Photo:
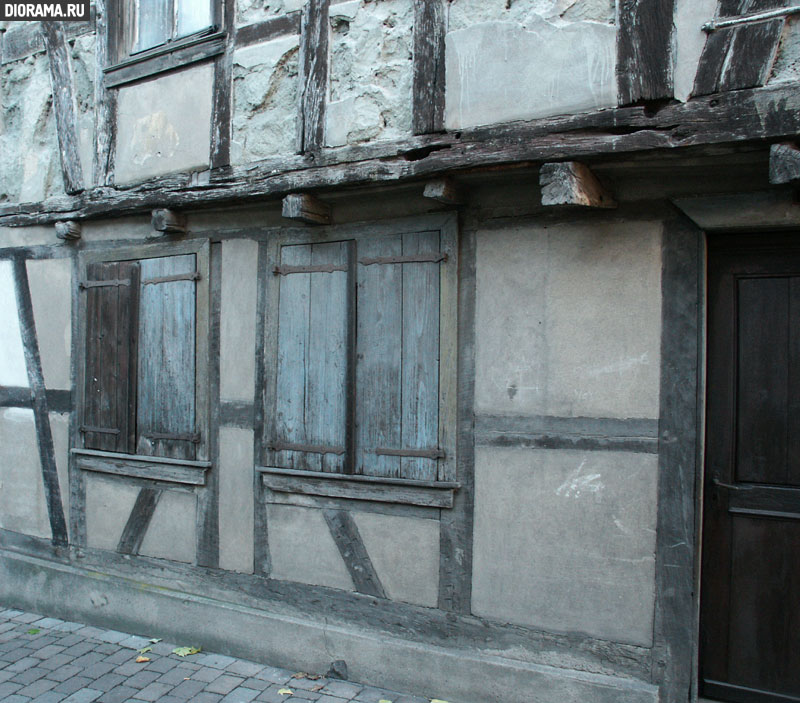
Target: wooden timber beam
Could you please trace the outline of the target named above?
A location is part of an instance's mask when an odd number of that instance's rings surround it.
[[[152,226],[155,231],[165,235],[182,235],[186,233],[186,219],[184,214],[165,208],[160,208],[152,210],[152,216],[151,220]]]
[[[77,193],[84,189],[83,176],[78,148],[78,142],[76,122],[76,111],[72,79],[72,70],[63,27],[60,21],[45,21],[40,23],[43,39],[48,55],[59,149],[65,189],[67,193]]]
[[[542,166],[540,172],[540,183],[542,194],[542,206],[574,206],[596,208],[615,208],[617,204],[608,190],[603,187],[589,167],[579,162],[566,162],[562,163],[547,163]]]
[[[445,9],[443,0],[414,0],[413,59],[413,96],[412,117],[414,134],[424,134],[442,131],[444,127],[445,83]]]
[[[619,105],[625,105],[646,101],[667,99],[673,97],[672,41],[675,5],[675,0],[620,0],[618,4],[617,67]]]
[[[797,183],[800,179],[800,149],[795,143],[784,143],[780,144],[773,144],[770,151],[769,180],[771,184],[778,184]]]
[[[56,222],[55,225],[56,234],[57,238],[67,241],[72,241],[80,239],[82,235],[82,228],[80,223],[75,221],[67,221],[63,222]]]
[[[328,86],[329,64],[329,0],[308,0],[302,10],[299,63],[300,107],[298,125],[298,151],[302,153],[319,151],[324,145],[325,120]]]
[[[450,178],[446,177],[430,181],[424,186],[423,196],[448,205],[459,205],[464,203],[465,199],[461,190],[455,182]]]
[[[392,184],[438,178],[461,171],[564,160],[611,159],[638,153],[673,151],[693,147],[746,144],[796,139],[800,131],[800,91],[795,84],[787,83],[770,87],[717,94],[669,105],[657,111],[637,106],[511,125],[478,128],[457,133],[419,136],[403,141],[323,150],[312,159],[310,155],[271,160],[212,172],[208,183],[193,183],[191,174],[162,177],[127,188],[95,188],[75,197],[60,196],[40,203],[0,205],[0,226],[20,226],[50,223],[61,220],[117,217],[163,207],[184,209],[216,207],[277,198],[293,193],[360,185]]]
[[[282,217],[309,224],[322,225],[331,224],[331,206],[323,202],[314,196],[307,194],[289,194],[282,200]]]
[[[113,181],[115,148],[116,144],[117,90],[106,88],[104,68],[110,64],[108,41],[104,39],[108,32],[109,19],[106,0],[95,0],[97,31],[94,85],[95,120],[94,122],[95,148],[93,156],[93,184],[97,186],[111,186]]]

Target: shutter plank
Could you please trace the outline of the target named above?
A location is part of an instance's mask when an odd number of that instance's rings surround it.
[[[311,273],[293,273],[281,279],[278,318],[279,325],[276,393],[276,439],[287,443],[306,444],[305,408],[306,370],[308,363],[308,343],[310,312],[310,295]],[[281,265],[298,266],[309,265],[311,261],[311,245],[296,245],[281,247]],[[307,462],[308,453],[293,451],[281,451],[275,453],[275,465],[279,467],[307,470],[312,468]]]
[[[402,394],[401,369],[403,315],[402,308],[403,264],[386,264],[367,266],[359,264],[357,268],[357,320],[356,403],[356,474],[398,478],[401,474],[400,456],[375,455],[378,447],[400,447]],[[364,239],[358,243],[358,259],[402,255],[402,236],[393,236],[373,239]]]
[[[159,435],[190,437],[196,432],[195,413],[195,343],[196,337],[195,298],[195,282],[191,280],[176,280],[148,285],[147,280],[182,274],[190,274],[196,270],[195,255],[185,255],[147,259],[141,262],[141,282],[139,326],[139,364],[137,406],[137,453],[149,456],[161,456],[185,459],[195,459],[197,445],[189,439],[166,439]]]
[[[399,449],[436,449],[438,445],[439,381],[439,311],[440,263],[410,263],[403,266],[402,373],[402,440]],[[401,476],[406,479],[437,480],[437,463],[436,459],[403,457],[401,461]],[[403,255],[440,251],[439,232],[408,233],[403,236]]]
[[[346,404],[348,327],[347,312],[347,272],[338,271],[330,273],[310,273],[310,309],[308,363],[306,376],[305,417],[309,444],[328,446],[345,447]],[[347,244],[343,242],[312,244],[311,265],[329,264],[348,265]],[[319,454],[307,458],[310,469],[329,472],[344,473],[345,455]]]
[[[693,94],[700,95],[760,86],[767,81],[775,56],[784,25],[785,19],[779,19],[768,22],[748,24],[717,30],[709,35],[698,66]],[[720,0],[716,15],[718,19],[730,18],[785,7],[788,0]]]
[[[130,281],[130,285],[94,287],[86,289],[87,305],[86,360],[83,426],[107,430],[107,432],[84,432],[84,447],[98,450],[129,452],[133,451],[133,435],[135,427],[135,405],[131,391],[135,386],[135,363],[136,337],[133,333],[137,304],[138,265],[134,262],[91,263],[87,267],[87,279],[91,281],[126,279]]]

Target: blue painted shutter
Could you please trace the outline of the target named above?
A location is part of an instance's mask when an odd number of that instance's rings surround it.
[[[341,473],[345,471],[347,435],[348,301],[348,266],[350,241],[316,244],[283,246],[277,274],[281,276],[278,315],[278,351],[275,408],[275,436],[271,445],[273,452],[272,464],[277,467]]]
[[[447,264],[436,261],[441,239],[438,232],[421,232],[362,240],[358,243],[356,388],[355,393],[356,420],[355,439],[356,451],[355,474],[423,480],[437,480],[439,392],[439,335],[440,267]],[[398,257],[407,260],[394,263],[373,260]],[[430,261],[407,261],[417,257],[435,259]],[[431,456],[417,456],[430,451]]]
[[[195,459],[197,442],[195,410],[196,334],[196,260],[194,254],[141,260],[140,306],[138,329],[137,454],[186,459]]]

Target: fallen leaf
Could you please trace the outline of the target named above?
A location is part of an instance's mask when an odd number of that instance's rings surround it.
[[[180,657],[184,657],[190,655],[196,654],[200,652],[202,648],[196,647],[185,646],[187,647],[179,647],[172,650],[172,653]]]
[[[431,699],[430,703],[447,703],[449,702],[439,699]]]
[[[161,638],[150,638],[148,641],[153,644],[157,643],[162,641]]]
[[[40,629],[34,628],[27,630],[27,634],[32,635],[38,634],[40,633]]]
[[[321,675],[311,674],[307,674],[306,677],[307,679],[312,680],[317,680],[321,678]]]
[[[303,679],[309,677],[307,676],[309,675],[304,672],[298,672],[293,674],[291,678],[296,679]]]
[[[291,689],[287,688],[280,688],[278,692],[279,695],[293,695],[293,691]]]
[[[141,655],[136,657],[136,663],[145,663],[150,661],[150,658]]]
[[[391,703],[393,702],[387,699],[381,699],[380,698],[379,703]]]
[[[137,651],[141,654],[145,654],[152,651],[152,647],[148,646],[145,647]]]
[[[320,684],[313,686],[310,690],[313,692],[317,692],[322,690],[324,688],[324,684]]]

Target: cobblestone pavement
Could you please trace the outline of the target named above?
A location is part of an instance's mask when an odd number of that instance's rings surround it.
[[[307,678],[303,674],[218,654],[203,652],[183,657],[172,653],[178,645],[84,625],[12,609],[0,610],[0,701],[7,703],[151,703],[249,703],[253,701],[268,703],[300,703],[308,701],[319,703],[382,703],[429,703],[429,699],[328,678]],[[149,661],[136,663],[137,657],[147,657]]]

